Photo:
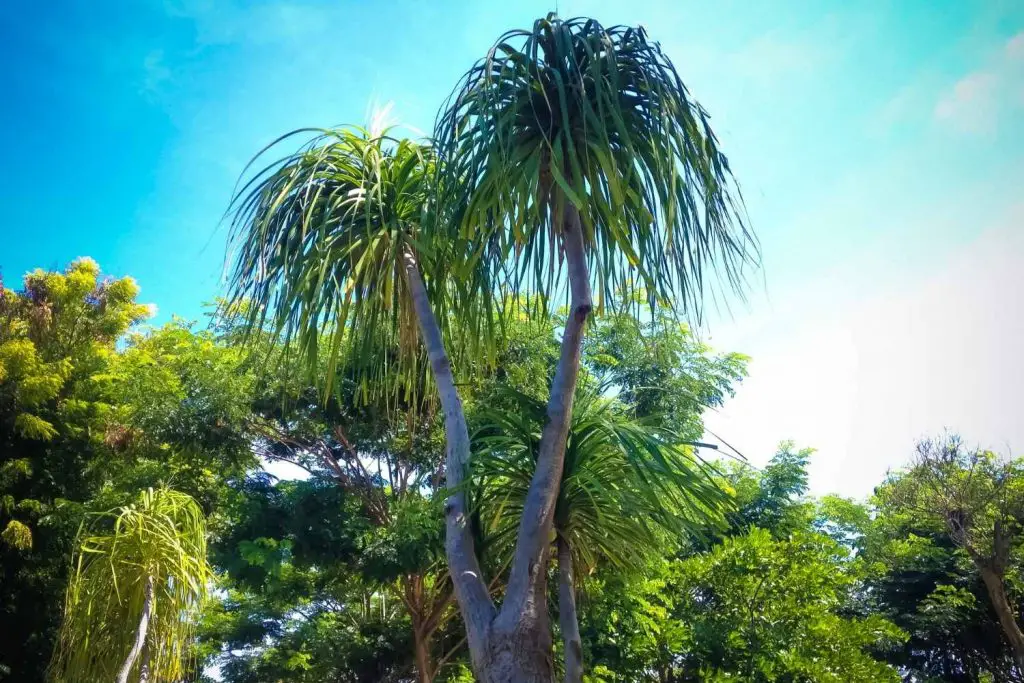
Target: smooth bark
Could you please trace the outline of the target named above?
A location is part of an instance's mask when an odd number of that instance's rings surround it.
[[[989,567],[980,567],[980,573],[992,605],[997,615],[1002,630],[1011,648],[1016,666],[1020,672],[1024,674],[1024,635],[1014,616],[1013,609],[1006,593],[1004,579],[999,573]]]
[[[128,683],[129,676],[134,666],[145,646],[152,614],[154,593],[154,577],[151,575],[147,577],[144,592],[143,610],[137,628],[134,643],[117,676],[116,683]]]
[[[411,248],[407,248],[404,257],[405,276],[445,418],[446,448],[446,485],[451,492],[445,505],[446,533],[446,554],[457,601],[466,624],[468,645],[474,670],[481,671],[485,661],[489,632],[495,609],[479,566],[469,525],[465,493],[459,489],[467,471],[470,453],[469,435],[462,403],[455,385],[450,363],[437,320],[431,307],[416,257]]]
[[[415,662],[417,674],[417,680],[421,683],[432,683],[434,676],[434,671],[431,663],[430,648],[430,636],[422,632],[421,628],[414,627],[414,642]]]
[[[567,539],[559,536],[557,542],[559,581],[559,620],[565,652],[565,683],[582,683],[583,670],[582,653],[582,646],[575,595],[575,581],[572,563],[571,548]]]
[[[446,504],[446,552],[456,595],[465,623],[473,670],[483,683],[553,683],[551,624],[548,612],[546,580],[554,509],[562,475],[566,442],[579,370],[585,324],[593,305],[580,215],[575,206],[565,200],[562,229],[562,246],[568,273],[570,305],[563,332],[560,355],[549,394],[546,423],[541,438],[536,468],[524,506],[506,592],[500,611],[495,609],[478,563],[468,523],[465,495],[460,489],[469,462],[470,446],[465,416],[436,317],[431,308],[415,254],[410,247],[405,253],[405,275],[445,417],[447,487],[453,491]]]
[[[552,637],[548,611],[546,579],[554,510],[563,470],[565,450],[580,362],[585,324],[593,305],[580,215],[576,207],[566,200],[563,216],[562,245],[569,280],[570,304],[563,332],[560,355],[550,390],[547,408],[547,420],[541,436],[536,467],[524,505],[505,598],[494,624],[491,656],[496,665],[497,675],[486,679],[489,683],[522,682],[550,683],[554,678],[551,656]]]

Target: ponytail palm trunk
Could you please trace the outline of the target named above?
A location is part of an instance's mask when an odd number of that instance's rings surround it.
[[[558,583],[559,622],[564,646],[564,655],[565,683],[582,683],[583,671],[583,662],[582,641],[579,628],[579,620],[575,597],[576,581],[574,575],[572,553],[569,540],[559,534],[557,541],[559,578]]]
[[[148,651],[146,647],[146,642],[149,632],[149,623],[152,617],[154,594],[154,578],[151,573],[145,580],[144,598],[142,610],[135,633],[135,640],[117,676],[117,683],[128,683],[130,675],[134,668],[139,657],[145,652],[138,679],[140,683],[145,683],[149,678],[149,664]]]
[[[554,515],[587,318],[593,308],[621,288],[638,281],[654,304],[668,305],[683,313],[699,314],[707,268],[717,264],[721,281],[738,288],[744,263],[756,257],[756,247],[733,204],[729,169],[700,107],[692,102],[668,59],[640,28],[604,27],[591,20],[562,21],[551,15],[527,31],[510,32],[462,79],[434,131],[437,157],[428,147],[356,129],[322,131],[306,147],[263,170],[240,191],[233,206],[233,239],[237,247],[231,301],[247,310],[249,328],[270,328],[312,365],[337,357],[341,344],[386,344],[399,349],[388,366],[362,369],[368,391],[410,391],[421,383],[406,380],[427,365],[444,413],[446,433],[446,550],[455,593],[465,623],[473,670],[484,683],[551,683],[554,673],[546,581]],[[457,343],[457,358],[486,358],[488,343],[519,294],[536,294],[542,302],[566,301],[568,309],[536,464],[521,513],[507,589],[500,607],[493,602],[474,547],[462,484],[469,461],[469,440],[450,353]],[[416,326],[423,346],[413,345]]]

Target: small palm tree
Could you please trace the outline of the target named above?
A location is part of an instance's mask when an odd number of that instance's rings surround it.
[[[645,556],[686,535],[700,535],[722,523],[731,499],[716,482],[709,469],[675,433],[648,420],[633,418],[617,400],[603,397],[600,388],[579,389],[567,438],[565,461],[554,513],[554,542],[559,574],[559,617],[565,648],[565,681],[582,681],[582,653],[575,599],[576,576],[589,574],[601,561],[620,567],[639,566]],[[519,392],[504,390],[519,411],[486,412],[483,426],[474,439],[476,450],[472,462],[481,522],[497,544],[513,535],[519,522],[535,469],[545,414],[544,403]]]
[[[74,562],[74,572],[66,596],[64,620],[49,675],[52,683],[169,682],[180,680],[188,671],[189,652],[197,610],[204,599],[211,574],[206,558],[205,521],[200,508],[189,495],[167,489],[146,490],[136,503],[101,515],[97,525],[103,530],[82,529]]]

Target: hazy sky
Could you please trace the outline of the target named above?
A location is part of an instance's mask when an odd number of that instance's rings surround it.
[[[949,426],[986,445],[1023,450],[1024,328],[1024,4],[1013,0],[809,2],[591,2],[559,0],[562,15],[590,14],[605,23],[641,23],[660,41],[696,97],[707,107],[744,190],[752,222],[763,243],[765,269],[748,302],[712,319],[703,333],[718,348],[751,354],[751,376],[723,412],[709,417],[710,428],[761,464],[781,438],[820,449],[811,467],[814,490],[866,495],[889,466],[899,466],[917,437]],[[31,267],[59,267],[76,256],[93,255],[110,274],[133,274],[163,321],[173,313],[195,318],[219,289],[225,249],[221,217],[238,174],[251,155],[279,134],[298,127],[366,122],[368,111],[392,102],[394,118],[425,132],[456,79],[506,29],[525,26],[554,6],[535,2],[393,2],[65,0],[46,3],[5,3],[0,10],[0,123],[5,136],[0,163],[0,268],[10,284]]]

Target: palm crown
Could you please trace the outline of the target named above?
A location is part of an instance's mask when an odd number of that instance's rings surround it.
[[[555,246],[566,201],[579,211],[590,267],[601,303],[620,287],[638,278],[653,303],[669,304],[699,316],[706,282],[705,268],[714,261],[726,285],[738,290],[743,282],[743,265],[757,259],[757,244],[745,225],[726,156],[721,153],[705,112],[690,96],[667,57],[642,28],[606,27],[591,19],[562,20],[550,15],[534,24],[532,31],[511,31],[502,36],[484,58],[465,75],[438,121],[435,135],[448,206],[458,207],[456,224],[475,257],[489,260],[492,273],[519,281],[530,276],[538,292],[553,293],[561,254]]]
[[[232,302],[245,311],[247,329],[271,329],[311,364],[328,359],[327,382],[332,380],[343,343],[355,346],[346,357],[365,360],[370,365],[359,369],[363,390],[381,386],[408,392],[419,383],[407,381],[410,376],[423,379],[408,285],[403,275],[403,260],[410,252],[427,258],[421,226],[431,207],[429,179],[434,160],[430,147],[353,127],[319,131],[304,147],[258,172],[237,194],[233,204],[232,239],[237,252],[231,284]],[[296,131],[273,143],[278,143],[309,131]],[[381,348],[398,350],[395,354],[381,353]],[[443,296],[444,288],[431,288]]]
[[[206,560],[206,522],[198,505],[189,495],[168,489],[144,490],[136,503],[99,516],[98,523],[110,528],[82,528],[66,599],[64,620],[49,676],[56,683],[90,683],[115,680],[115,673],[124,667],[135,671],[139,665],[134,659],[123,664],[137,636],[136,624],[145,613],[153,619],[143,636],[148,654],[145,658],[155,681],[178,680],[188,672],[197,612],[205,598],[212,573]]]

